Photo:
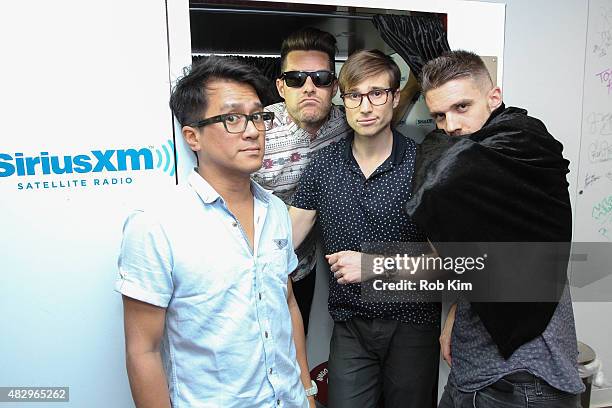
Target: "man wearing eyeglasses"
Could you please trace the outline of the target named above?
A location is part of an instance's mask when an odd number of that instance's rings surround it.
[[[332,99],[337,91],[337,83],[334,71],[336,48],[336,40],[331,34],[314,28],[305,28],[291,34],[281,45],[281,76],[276,82],[278,91],[284,101],[265,108],[275,114],[273,128],[266,134],[266,148],[262,168],[254,175],[254,179],[263,187],[273,192],[286,203],[290,204],[298,181],[303,171],[315,153],[322,148],[345,137],[350,130],[341,107],[332,105]],[[307,332],[311,304],[313,297],[315,281],[315,235],[313,231],[296,251],[299,261],[297,268],[292,276],[295,294],[304,321],[305,331]]]
[[[346,111],[347,120],[354,132],[349,137],[320,151],[302,174],[290,211],[293,227],[294,244],[300,244],[317,219],[320,224],[324,248],[331,270],[328,308],[334,321],[329,360],[329,408],[377,407],[382,394],[385,407],[420,408],[432,407],[439,359],[439,333],[440,305],[435,303],[394,301],[390,298],[367,300],[362,299],[362,282],[361,257],[369,243],[427,242],[425,235],[408,217],[402,209],[410,198],[416,151],[416,144],[391,128],[392,113],[399,103],[400,70],[392,59],[378,50],[365,50],[351,54],[339,74],[339,82]]]
[[[307,398],[305,390],[312,387],[306,357],[303,327],[289,276],[298,263],[293,250],[290,222],[285,204],[252,181],[249,175],[260,168],[263,156],[265,131],[271,127],[274,114],[263,110],[260,98],[265,91],[265,80],[248,66],[233,60],[210,57],[177,82],[169,104],[181,127],[185,141],[197,155],[198,164],[187,180],[168,200],[132,214],[125,223],[116,288],[123,295],[127,367],[133,397],[137,408],[168,407],[291,407],[295,408],[314,407],[314,397]]]

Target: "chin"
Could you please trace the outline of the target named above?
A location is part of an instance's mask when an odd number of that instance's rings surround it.
[[[375,136],[379,134],[381,130],[380,128],[376,128],[366,127],[365,128],[361,127],[356,130],[356,132],[362,136],[370,137]]]
[[[252,163],[245,163],[244,169],[245,167],[245,172],[247,172],[250,174],[256,172],[261,169],[263,161],[262,159],[255,161]]]
[[[299,120],[303,123],[312,124],[316,124],[322,121],[323,121],[326,116],[319,112],[315,112],[317,113],[313,113],[303,114],[301,116],[301,120]]]

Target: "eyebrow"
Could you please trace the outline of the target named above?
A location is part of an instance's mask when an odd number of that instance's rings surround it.
[[[451,108],[455,108],[459,106],[460,105],[469,105],[473,103],[473,99],[464,99],[460,101],[452,105],[451,104]]]
[[[473,99],[463,99],[451,105],[449,110],[451,110],[455,109],[460,105],[470,105],[473,103]],[[435,112],[430,112],[430,115],[433,117],[440,114],[444,114],[444,112],[434,111]]]
[[[247,104],[241,103],[229,102],[222,105],[221,110],[231,110],[239,108],[246,108]],[[261,102],[257,102],[252,104],[248,104],[249,105],[252,105],[254,109],[263,109],[263,105]]]
[[[369,92],[375,90],[381,90],[388,89],[383,86],[371,86],[369,90],[366,92]],[[355,88],[351,88],[345,93],[359,93],[359,91]]]

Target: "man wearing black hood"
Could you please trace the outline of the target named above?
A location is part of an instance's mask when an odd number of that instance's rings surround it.
[[[562,248],[567,248],[571,239],[571,210],[566,178],[568,162],[562,155],[562,145],[550,135],[541,121],[531,117],[522,109],[504,106],[500,88],[494,86],[482,60],[470,51],[451,51],[427,63],[423,69],[421,81],[426,103],[437,126],[418,149],[413,195],[407,206],[408,215],[424,229],[432,242],[492,243],[509,242],[528,244],[516,247],[529,248],[531,243],[561,243]],[[562,290],[558,298],[520,303],[477,302],[462,298],[452,306],[440,339],[443,355],[451,367],[451,374],[439,406],[444,408],[469,406],[488,407],[545,407],[580,407],[579,395],[585,389],[577,372],[577,346],[572,306],[568,290]],[[516,263],[533,276],[541,272],[542,262],[538,263],[539,252],[531,250],[537,267]],[[556,265],[567,265],[569,251],[562,251]],[[499,270],[491,270],[492,276],[501,276]],[[438,251],[444,255],[442,243]],[[530,281],[520,282],[527,287]]]

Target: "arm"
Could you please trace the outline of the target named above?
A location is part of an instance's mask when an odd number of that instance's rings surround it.
[[[341,251],[325,256],[330,266],[330,270],[333,274],[339,284],[357,283],[362,281],[362,274],[361,263],[362,253],[354,251]]]
[[[167,383],[163,368],[160,351],[160,345],[165,322],[165,309],[136,300],[123,295],[124,317],[124,326],[126,342],[126,363],[133,400],[137,408],[171,408]]]
[[[442,354],[444,359],[450,367],[452,364],[451,341],[452,330],[454,323],[457,305],[453,304],[450,308],[441,334],[439,339],[441,347]]]
[[[301,373],[300,378],[305,389],[311,388],[311,379],[307,360],[306,349],[306,344],[302,317],[292,289],[292,281],[289,277],[287,285],[288,291],[287,300],[289,311],[291,316],[293,339],[295,344],[297,361],[300,367]],[[315,404],[314,396],[308,397],[310,407],[314,408]]]
[[[298,248],[310,231],[315,223],[316,219],[316,210],[308,210],[290,206],[289,209],[289,214],[292,226],[292,239],[294,248]]]
[[[375,278],[380,275],[373,274],[372,266],[375,258],[384,258],[383,255],[366,254],[354,251],[341,251],[326,256],[332,273],[337,280],[338,284],[357,283]],[[431,279],[446,275],[446,272],[434,275],[433,272],[423,268],[424,264],[419,262],[416,270],[400,270],[394,269],[397,278],[410,279],[421,279],[425,277]],[[436,258],[438,254],[429,242],[431,252],[424,256],[428,258],[431,257]],[[362,259],[365,263],[366,269],[362,269]],[[427,275],[423,276],[424,271]]]

